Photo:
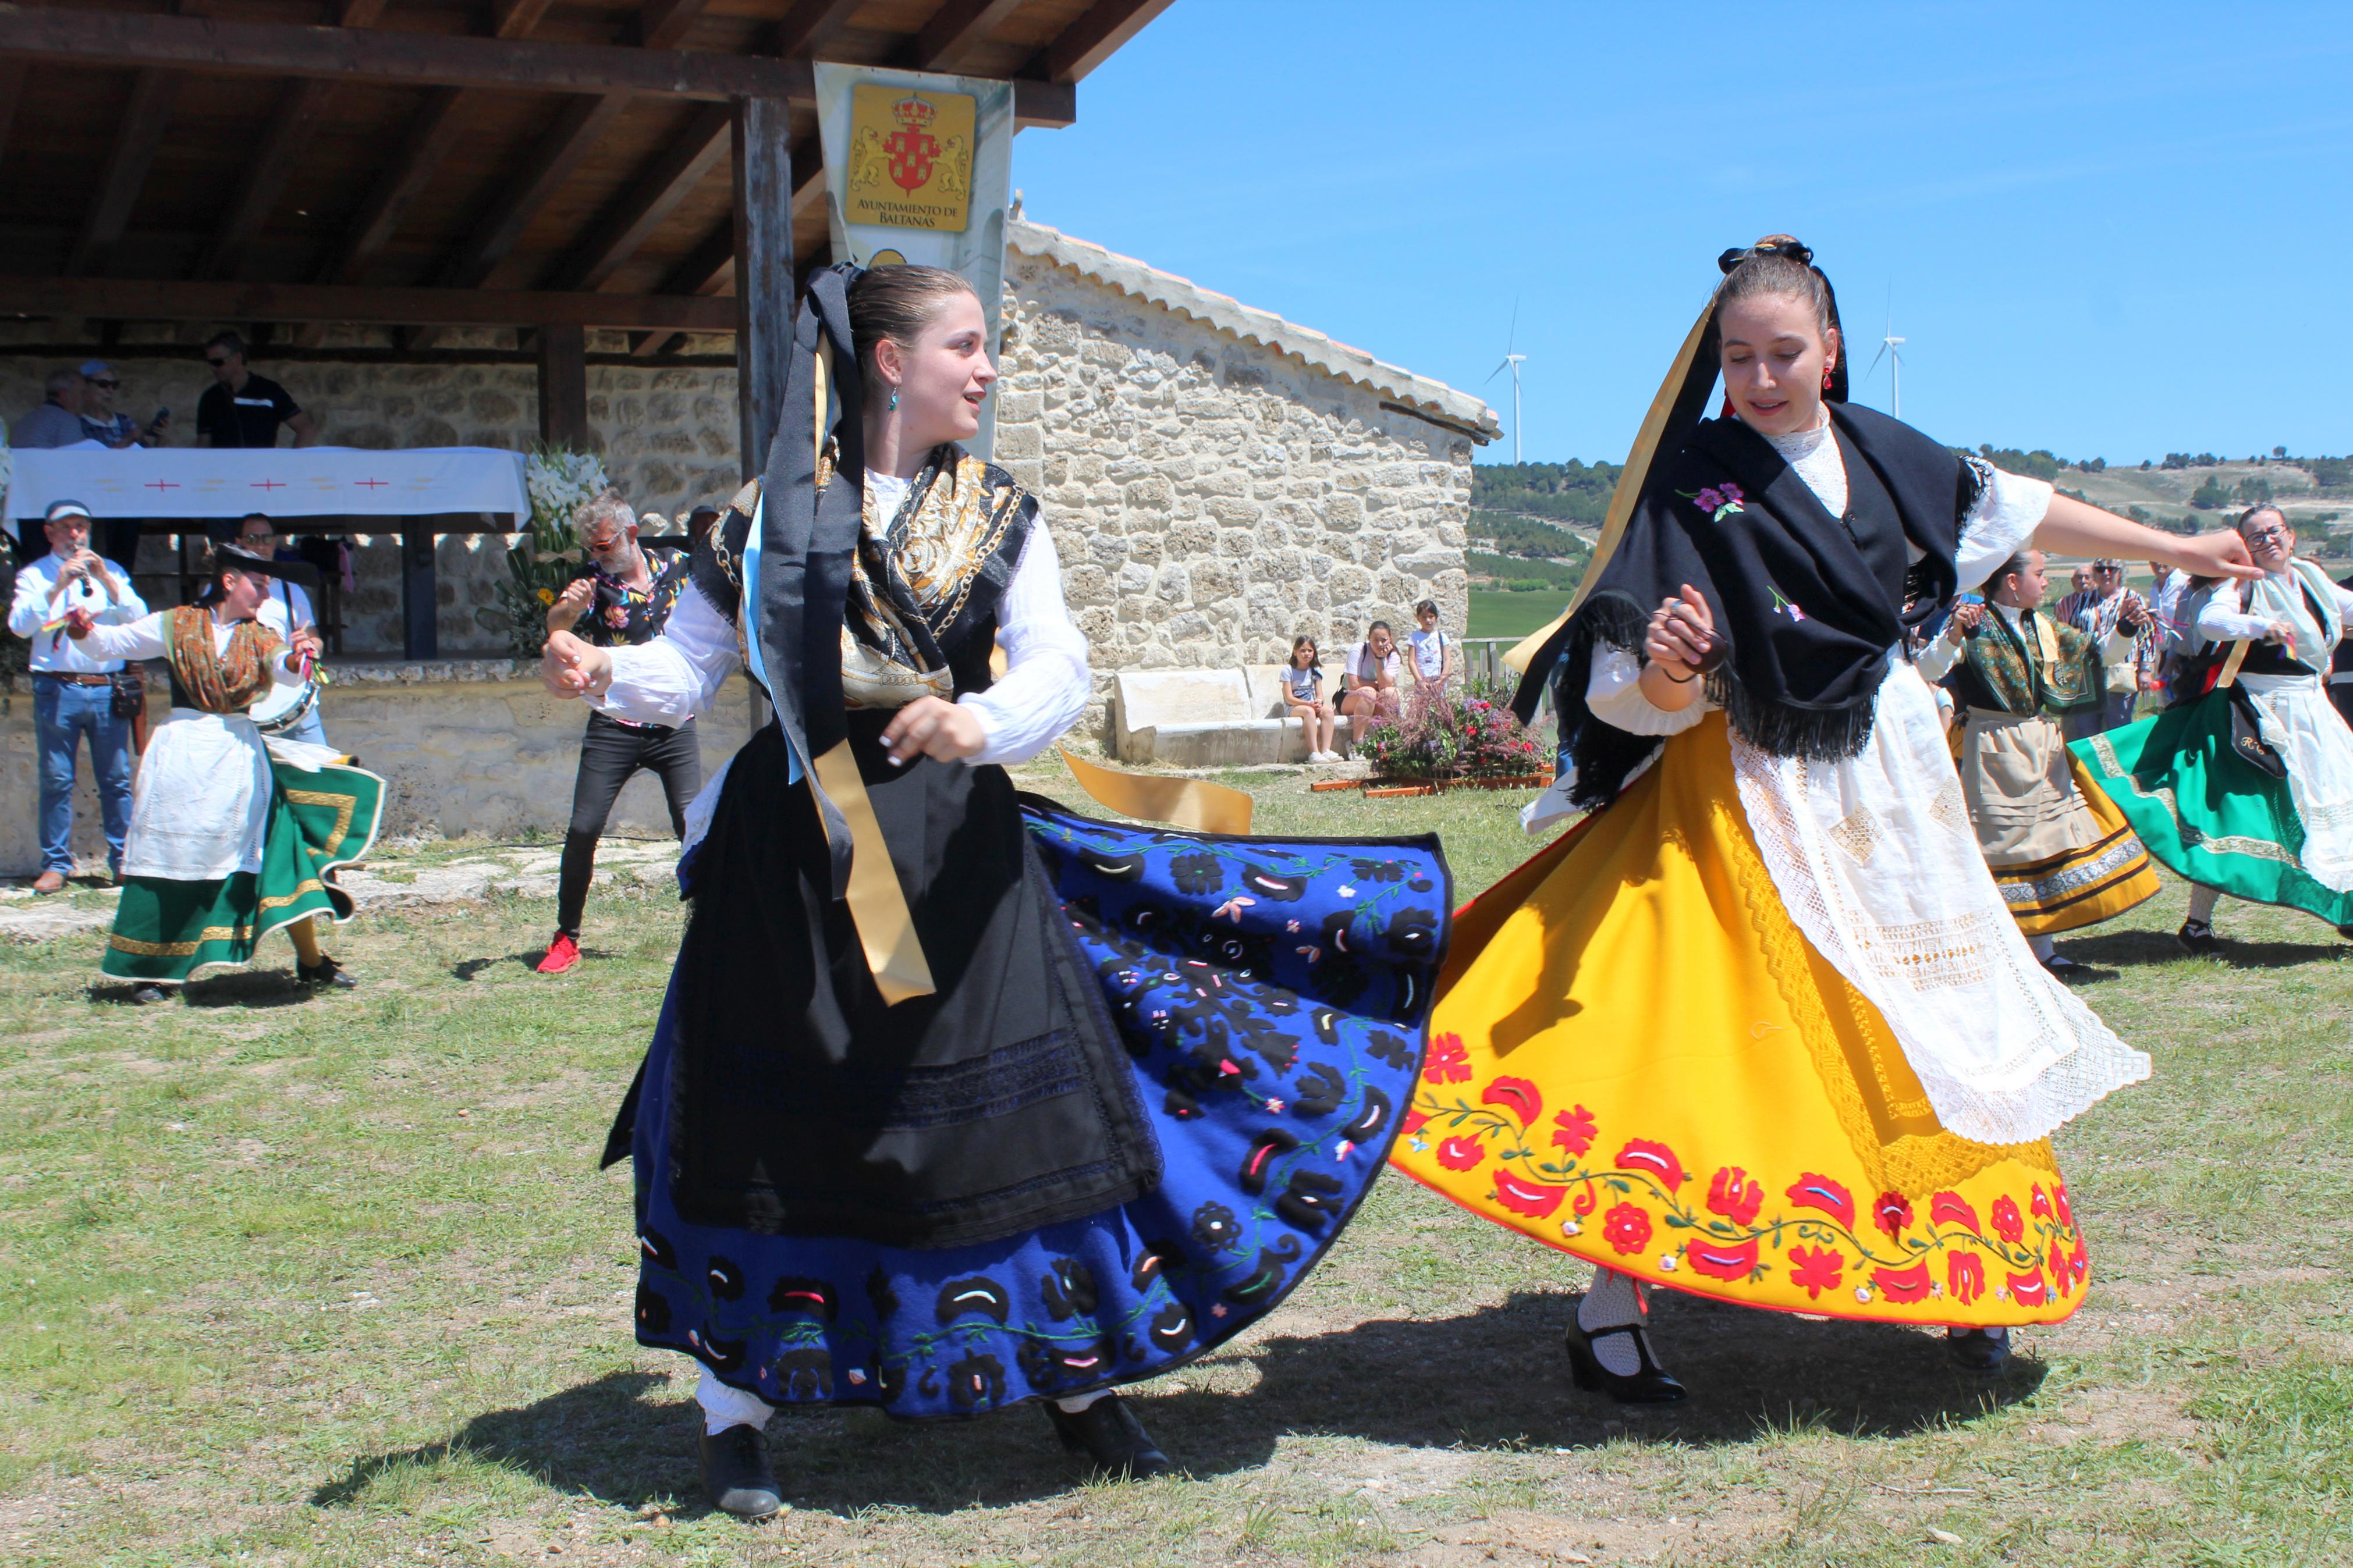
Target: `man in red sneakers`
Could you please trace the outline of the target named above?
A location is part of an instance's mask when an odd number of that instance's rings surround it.
[[[691,718],[675,728],[637,723],[592,710],[584,734],[572,814],[560,867],[557,930],[537,970],[543,974],[564,973],[580,962],[578,935],[597,843],[620,789],[640,770],[653,771],[662,781],[674,832],[683,837],[685,810],[702,785],[698,733]],[[575,580],[548,609],[548,631],[570,631],[598,647],[638,646],[658,637],[689,578],[690,558],[682,552],[640,548],[635,513],[617,494],[608,491],[582,504],[574,517],[574,529],[594,563],[593,572]]]

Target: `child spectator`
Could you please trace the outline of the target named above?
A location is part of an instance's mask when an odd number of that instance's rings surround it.
[[[1309,749],[1308,761],[1312,763],[1337,763],[1341,760],[1334,748],[1337,716],[1335,705],[1321,697],[1320,651],[1313,637],[1303,635],[1295,638],[1290,659],[1282,672],[1282,694],[1287,715],[1300,719]]]

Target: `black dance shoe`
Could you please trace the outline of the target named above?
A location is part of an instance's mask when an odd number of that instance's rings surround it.
[[[2073,959],[2054,952],[2049,958],[2041,961],[2047,973],[2063,981],[2077,977],[2084,972],[2084,966]]]
[[[1086,1454],[1099,1469],[1136,1480],[1173,1472],[1175,1467],[1148,1436],[1134,1415],[1115,1394],[1108,1394],[1078,1413],[1064,1412],[1051,1398],[1041,1403],[1065,1450]]]
[[[2177,940],[2188,953],[2195,957],[2209,957],[2219,953],[2221,945],[2209,922],[2186,920],[2177,933]]]
[[[343,969],[330,956],[322,954],[319,963],[314,966],[298,963],[298,980],[306,986],[344,989],[354,988],[358,983],[351,973]]]
[[[1565,1341],[1576,1385],[1584,1391],[1603,1393],[1620,1404],[1658,1404],[1677,1402],[1687,1398],[1687,1390],[1658,1363],[1649,1344],[1647,1333],[1640,1324],[1611,1327],[1588,1335],[1572,1312]],[[1636,1373],[1627,1375],[1617,1374],[1602,1365],[1594,1351],[1594,1342],[1629,1334],[1641,1362]]]
[[[763,1431],[747,1424],[733,1425],[714,1435],[705,1432],[701,1440],[701,1459],[704,1486],[713,1504],[725,1512],[751,1521],[775,1515],[783,1506],[780,1488],[772,1469]]]
[[[1981,1375],[1997,1375],[2005,1370],[2010,1362],[2010,1346],[2007,1332],[1978,1329],[1953,1328],[1947,1330],[1947,1347],[1954,1360],[1963,1370]]]
[[[136,1005],[151,1005],[169,1001],[169,993],[161,987],[152,984],[142,984],[132,992],[131,1000]]]

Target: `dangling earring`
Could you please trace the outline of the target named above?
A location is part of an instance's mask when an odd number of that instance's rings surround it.
[[[1826,394],[1831,391],[1833,386],[1833,375],[1832,369],[1826,365],[1822,377],[1822,390]]]
[[[895,412],[899,405],[900,396],[898,388],[894,385],[891,393],[887,412]]]

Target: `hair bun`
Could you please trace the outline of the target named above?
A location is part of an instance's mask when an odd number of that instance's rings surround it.
[[[1783,233],[1762,237],[1751,246],[1726,249],[1718,257],[1720,269],[1727,275],[1742,263],[1752,258],[1768,256],[1785,258],[1804,265],[1811,265],[1814,252],[1794,237]]]

